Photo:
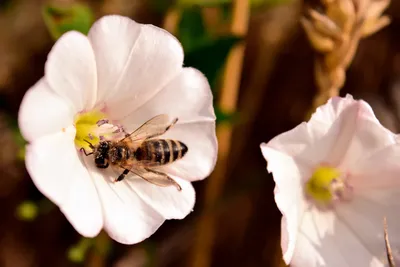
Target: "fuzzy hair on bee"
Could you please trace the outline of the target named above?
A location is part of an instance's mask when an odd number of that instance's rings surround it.
[[[178,118],[173,119],[172,123],[167,114],[162,114],[151,118],[131,133],[126,133],[122,127],[119,128],[126,136],[120,140],[101,140],[98,144],[94,145],[86,140],[93,152],[87,153],[83,148],[81,149],[86,156],[93,155],[96,167],[103,169],[111,167],[123,172],[113,182],[119,182],[125,179],[128,174],[131,173],[155,185],[164,187],[169,186],[174,186],[181,192],[181,186],[172,178],[159,170],[159,167],[171,164],[183,158],[188,151],[188,147],[182,142],[178,140],[158,138],[163,134],[167,132],[178,120]],[[101,123],[108,123],[104,119]]]

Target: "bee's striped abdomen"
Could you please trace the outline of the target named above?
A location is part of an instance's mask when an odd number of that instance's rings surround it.
[[[135,151],[135,156],[137,160],[156,162],[162,165],[168,164],[173,162],[181,158],[186,154],[188,150],[187,146],[183,143],[179,141],[170,139],[152,139],[154,140],[144,141],[139,148]]]

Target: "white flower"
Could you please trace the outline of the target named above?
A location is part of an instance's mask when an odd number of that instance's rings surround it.
[[[122,243],[130,244],[139,242],[153,234],[166,219],[182,219],[192,210],[195,200],[195,192],[190,182],[208,177],[215,164],[217,151],[215,131],[215,116],[212,104],[212,95],[207,79],[197,70],[183,67],[183,51],[179,41],[163,29],[150,25],[142,25],[122,16],[106,16],[96,22],[87,36],[74,31],[64,34],[55,44],[48,57],[45,67],[45,76],[27,92],[20,107],[19,124],[22,134],[29,143],[26,154],[26,166],[35,184],[41,192],[56,204],[79,233],[88,237],[96,236],[103,227],[112,238]],[[98,142],[100,136],[113,127],[97,127],[96,122],[101,119],[109,119],[112,125],[120,124],[130,133],[150,118],[164,113],[173,118],[178,117],[178,123],[160,137],[182,141],[188,148],[187,154],[181,159],[161,169],[179,183],[183,191],[179,191],[174,187],[159,187],[136,177],[113,183],[117,174],[109,168],[103,169],[96,168],[92,156],[85,157],[78,149],[89,146],[82,139],[90,137],[93,142]]]
[[[388,217],[391,248],[400,248],[400,145],[396,143],[396,136],[380,124],[369,105],[363,101],[355,101],[350,95],[345,98],[334,97],[318,109],[308,123],[304,122],[295,128],[274,138],[267,144],[261,144],[262,152],[268,163],[268,171],[272,173],[276,184],[275,193],[276,203],[283,215],[281,243],[284,261],[292,266],[306,267],[323,266],[337,267],[350,266],[385,266],[386,256],[383,232],[383,217]]]

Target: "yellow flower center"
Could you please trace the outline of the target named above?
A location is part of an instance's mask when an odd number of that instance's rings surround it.
[[[95,145],[99,143],[100,139],[98,132],[99,125],[97,123],[102,120],[106,118],[105,114],[98,111],[95,110],[79,114],[75,116],[74,124],[76,129],[75,144],[77,148],[90,149],[89,145],[86,141],[90,142],[91,144]]]
[[[335,168],[326,166],[322,166],[317,168],[311,177],[306,184],[305,190],[306,194],[319,204],[325,205],[330,203],[335,200],[341,199],[345,197],[348,189],[350,189],[343,179],[343,176],[341,172]]]

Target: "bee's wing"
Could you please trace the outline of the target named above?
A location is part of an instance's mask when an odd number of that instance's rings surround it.
[[[172,122],[167,114],[161,114],[154,117],[147,121],[134,131],[128,136],[121,140],[124,140],[125,138],[129,138],[133,141],[137,141],[149,139],[156,137],[163,134],[171,128],[178,120],[178,118],[173,118]]]
[[[180,191],[182,190],[181,186],[172,178],[167,175],[167,174],[144,167],[138,166],[130,166],[130,168],[125,168],[127,169],[134,174],[138,176],[148,182],[158,186],[163,187],[174,186]],[[120,167],[124,168],[126,167],[122,166]]]

